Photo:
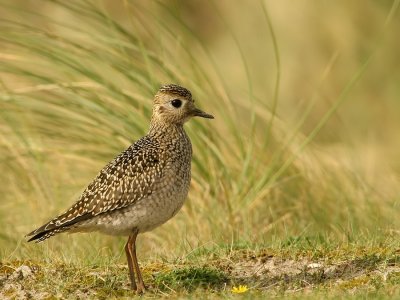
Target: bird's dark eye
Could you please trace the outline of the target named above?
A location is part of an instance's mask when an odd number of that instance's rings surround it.
[[[182,101],[178,99],[175,99],[171,101],[171,104],[176,108],[178,108],[182,105]]]

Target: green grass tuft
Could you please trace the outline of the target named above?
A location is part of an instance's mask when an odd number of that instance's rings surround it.
[[[177,290],[182,290],[190,292],[196,289],[201,288],[211,290],[221,290],[225,285],[229,283],[229,279],[224,273],[217,269],[211,267],[205,266],[200,267],[187,267],[179,268],[165,272],[156,275],[154,281],[157,286],[163,291]]]

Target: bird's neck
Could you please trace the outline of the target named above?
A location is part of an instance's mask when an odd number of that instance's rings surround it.
[[[156,121],[158,120],[152,119],[150,123],[150,128],[148,134],[150,136],[157,139],[158,138],[167,138],[174,139],[179,138],[186,135],[182,124],[160,122]]]

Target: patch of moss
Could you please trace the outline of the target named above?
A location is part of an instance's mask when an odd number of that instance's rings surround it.
[[[392,273],[388,276],[387,281],[389,284],[398,285],[400,285],[400,272],[394,272]]]
[[[358,288],[369,283],[371,279],[369,276],[363,275],[344,282],[339,285],[340,288],[345,289],[351,289]]]
[[[185,289],[189,291],[192,291],[198,288],[217,288],[222,286],[229,281],[227,276],[222,272],[217,269],[205,266],[201,267],[194,267],[192,266],[161,273],[155,276],[154,282],[157,287],[162,290],[179,289]]]

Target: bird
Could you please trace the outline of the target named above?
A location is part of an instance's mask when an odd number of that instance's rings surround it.
[[[150,231],[166,222],[178,213],[187,197],[191,179],[191,169],[192,147],[190,140],[182,125],[193,117],[198,117],[214,119],[212,115],[197,108],[189,90],[177,84],[167,84],[161,86],[154,96],[151,119],[148,133],[127,148],[104,167],[82,193],[75,204],[61,214],[27,235],[29,241],[41,242],[59,233],[91,232],[95,231],[114,236],[127,236],[128,239],[124,247],[127,259],[131,289],[140,294],[144,293],[146,289],[139,266],[136,253],[136,241],[138,234]]]

